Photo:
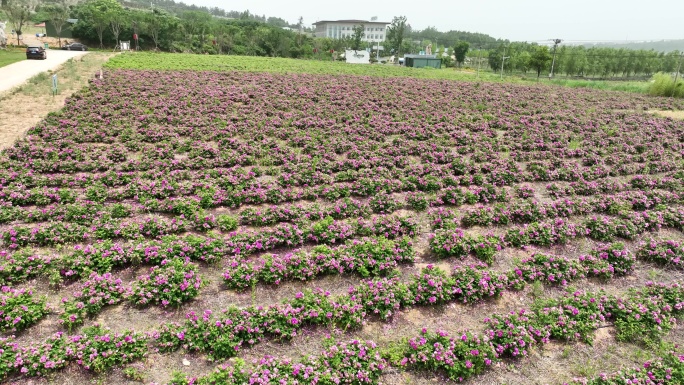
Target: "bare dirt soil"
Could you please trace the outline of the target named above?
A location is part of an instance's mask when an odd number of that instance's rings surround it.
[[[44,72],[34,77],[19,87],[4,93],[0,93],[0,150],[9,147],[30,128],[34,126],[50,112],[58,110],[64,106],[65,99],[77,91],[86,86],[88,82],[108,59],[115,54],[109,53],[90,53],[90,54],[70,59],[53,72],[58,74],[59,80],[58,94],[52,97],[51,80],[48,73]]]
[[[680,119],[684,120],[684,111],[661,111],[653,110],[655,111],[650,111],[650,112],[663,117],[667,117],[675,119]]]

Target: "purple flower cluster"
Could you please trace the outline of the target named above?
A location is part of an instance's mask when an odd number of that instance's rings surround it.
[[[133,283],[128,300],[139,306],[144,306],[150,304],[158,304],[164,307],[169,306],[179,306],[183,303],[190,300],[198,295],[203,282],[198,273],[197,266],[187,259],[176,258],[169,260],[163,260],[160,265],[151,267],[148,274],[140,276],[137,281]]]
[[[74,326],[82,324],[87,317],[95,315],[105,306],[118,304],[127,296],[128,290],[120,279],[115,279],[109,272],[102,275],[93,272],[86,281],[78,284],[77,291],[74,292],[72,299],[63,298],[64,312],[60,317],[60,322],[71,330]]]
[[[0,331],[17,331],[22,330],[36,323],[48,314],[49,310],[46,306],[46,298],[34,298],[32,290],[22,289],[13,289],[7,286],[2,286],[0,294]]]

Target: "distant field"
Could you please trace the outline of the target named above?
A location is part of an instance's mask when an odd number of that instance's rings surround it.
[[[451,68],[435,69],[418,69],[386,64],[364,65],[352,65],[342,62],[278,58],[216,55],[177,54],[159,53],[134,53],[116,56],[105,65],[110,68],[167,70],[233,71],[326,74],[344,74],[364,76],[395,77],[402,77],[451,80],[501,82],[500,75],[486,70],[480,70],[479,78],[475,70],[470,69],[464,70]],[[646,92],[648,82],[602,81],[564,79],[560,77],[550,81],[545,78],[526,78],[519,75],[504,75],[503,81],[508,83],[543,84],[575,88],[585,88],[642,93]]]
[[[4,51],[0,51],[0,68],[5,66],[25,59],[25,55],[23,51],[11,51],[13,50],[6,51],[2,50]]]
[[[366,76],[424,78],[428,79],[473,80],[476,76],[475,72],[457,71],[453,69],[417,69],[394,65],[381,64],[367,65],[352,65],[339,61],[334,62],[330,61],[304,60],[280,58],[215,55],[209,56],[190,54],[140,53],[120,55],[110,61],[105,65],[110,68],[133,69],[169,70],[196,70],[266,72],[289,73],[330,74],[345,74]],[[491,74],[483,75],[489,81],[497,79]]]

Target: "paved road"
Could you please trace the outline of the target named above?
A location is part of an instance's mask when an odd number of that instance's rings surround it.
[[[32,77],[42,72],[54,69],[71,58],[87,54],[87,52],[73,51],[47,50],[47,60],[25,60],[8,65],[0,68],[0,93],[11,89],[22,84]]]

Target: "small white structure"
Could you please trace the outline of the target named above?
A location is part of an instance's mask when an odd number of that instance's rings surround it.
[[[8,21],[2,22],[0,20],[0,47],[4,48],[6,46],[7,42],[7,37],[4,30],[6,26],[7,22]]]
[[[345,50],[345,58],[347,63],[358,64],[370,64],[370,53],[364,50],[363,51]]]

